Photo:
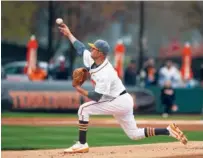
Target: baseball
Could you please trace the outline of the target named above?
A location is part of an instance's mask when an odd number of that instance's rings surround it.
[[[59,25],[63,24],[63,19],[59,18],[57,18],[56,21],[57,24]]]

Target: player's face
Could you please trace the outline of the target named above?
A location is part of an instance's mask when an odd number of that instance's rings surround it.
[[[91,48],[91,56],[94,60],[99,58],[101,55],[101,54],[99,50],[95,48]]]

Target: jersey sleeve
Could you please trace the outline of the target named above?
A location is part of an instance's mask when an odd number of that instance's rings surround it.
[[[102,77],[98,79],[97,80],[95,88],[95,92],[105,95],[109,95],[110,91],[110,87],[111,83],[110,79],[106,77]]]
[[[83,53],[83,62],[86,67],[91,67],[91,66],[94,62],[94,60],[92,59],[90,51],[89,51],[85,49]]]

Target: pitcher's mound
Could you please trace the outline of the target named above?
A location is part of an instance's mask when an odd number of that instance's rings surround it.
[[[179,143],[180,142],[170,143],[149,144],[143,145],[129,145],[121,146],[91,147],[89,153],[79,154],[65,154],[63,153],[63,149],[45,150],[40,150],[8,151],[2,151],[2,157],[5,158],[64,158],[68,157],[75,158],[170,158],[203,158],[203,141],[198,141],[194,142],[189,142],[186,146]]]

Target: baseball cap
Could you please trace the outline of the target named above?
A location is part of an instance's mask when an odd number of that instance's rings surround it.
[[[107,55],[108,54],[110,50],[110,46],[109,46],[108,42],[107,42],[103,40],[100,39],[98,40],[93,43],[88,43],[88,45],[92,48],[98,49],[100,51],[104,54]]]

